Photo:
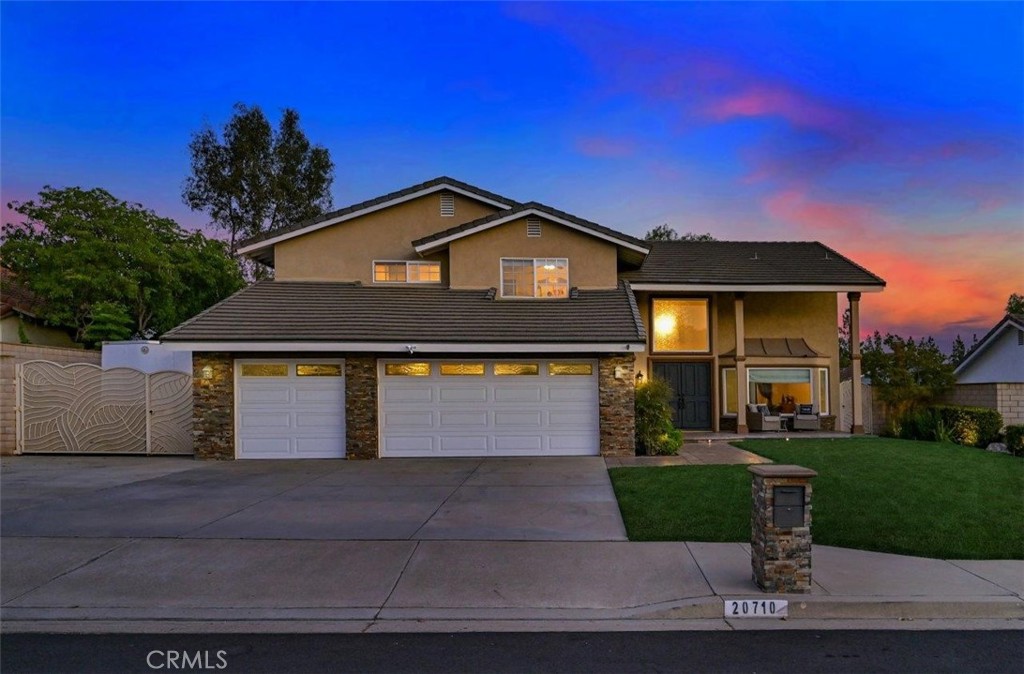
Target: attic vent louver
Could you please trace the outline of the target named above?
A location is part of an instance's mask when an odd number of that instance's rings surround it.
[[[531,219],[527,219],[527,236],[533,238],[541,237],[541,223],[539,219],[529,218]]]
[[[494,287],[490,287],[485,295],[485,299],[490,300],[494,300],[496,297],[497,289]]]
[[[453,217],[455,214],[455,210],[454,195],[450,194],[440,194],[440,215],[443,217]]]

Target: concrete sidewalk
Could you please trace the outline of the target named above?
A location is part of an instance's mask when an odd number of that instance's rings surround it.
[[[375,631],[703,629],[869,627],[928,627],[955,620],[960,628],[1024,629],[1024,561],[954,562],[815,546],[813,594],[775,597],[789,600],[789,619],[727,619],[722,610],[726,599],[767,599],[750,581],[749,548],[744,544],[588,542],[224,540],[214,539],[106,539],[16,538],[4,540],[3,631]]]

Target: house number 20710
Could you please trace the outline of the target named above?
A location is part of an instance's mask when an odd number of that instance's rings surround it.
[[[788,617],[788,600],[759,600],[725,600],[724,605],[724,614],[726,618],[762,617],[775,618]]]

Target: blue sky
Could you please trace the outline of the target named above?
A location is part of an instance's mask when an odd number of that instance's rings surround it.
[[[887,292],[865,300],[865,326],[909,334],[983,333],[998,318],[1007,294],[1024,288],[1024,3],[698,3],[658,4],[24,3],[0,3],[0,188],[4,202],[31,198],[43,185],[101,187],[195,228],[206,220],[180,203],[180,186],[188,171],[188,136],[204,124],[223,125],[236,101],[260,105],[275,119],[283,107],[296,108],[309,138],[329,148],[337,165],[333,199],[338,207],[445,173],[516,199],[540,201],[636,235],[665,222],[682,231],[710,231],[721,239],[817,239],[834,246],[891,281]]]

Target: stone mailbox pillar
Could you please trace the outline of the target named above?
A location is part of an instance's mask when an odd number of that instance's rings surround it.
[[[814,470],[794,465],[760,464],[747,467],[752,474],[751,559],[754,580],[762,591],[772,593],[805,593],[811,591],[811,490],[810,479],[818,475]]]

